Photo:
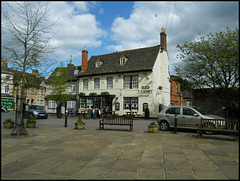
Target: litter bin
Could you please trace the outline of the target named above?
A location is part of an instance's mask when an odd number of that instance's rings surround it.
[[[149,109],[147,107],[145,110],[145,119],[149,119]]]

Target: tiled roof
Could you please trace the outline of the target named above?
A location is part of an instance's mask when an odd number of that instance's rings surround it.
[[[153,66],[155,62],[160,49],[160,45],[157,46],[130,50],[129,50],[108,54],[93,56],[89,59],[87,69],[83,72],[81,72],[77,75],[80,76],[99,75],[106,74],[123,73],[128,72],[147,71],[152,70]],[[123,56],[127,58],[127,60],[126,64],[122,65],[120,63],[120,58]],[[96,67],[95,64],[96,61],[101,61],[102,63],[100,67]]]
[[[71,81],[77,81],[77,77],[75,75],[75,70],[78,70],[80,73],[81,67],[82,66],[76,66],[72,67],[59,67],[55,68],[55,69],[49,77],[48,76],[47,83],[51,82],[52,76],[54,72],[61,68],[64,69],[68,69],[69,71],[68,76],[68,80]]]

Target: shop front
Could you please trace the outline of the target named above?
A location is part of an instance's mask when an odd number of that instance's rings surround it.
[[[113,100],[115,97],[115,95],[103,95],[105,94],[97,95],[96,93],[92,94],[86,95],[82,93],[83,94],[79,94],[79,107],[82,112],[84,110],[88,112],[91,117],[92,117],[95,111],[97,111],[101,113],[104,108],[109,107],[109,111],[113,111]],[[92,113],[89,113],[90,112]]]
[[[14,98],[15,100],[14,96],[6,95],[1,95],[1,108],[2,106],[5,110],[7,108],[9,110],[14,110],[15,107],[14,102]]]

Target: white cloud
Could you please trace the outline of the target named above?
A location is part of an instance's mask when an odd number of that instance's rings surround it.
[[[232,28],[236,28],[239,26],[238,21],[238,2],[175,2],[152,2],[140,2],[142,1],[134,3],[133,9],[129,18],[117,17],[112,24],[112,34],[111,38],[117,43],[115,45],[111,45],[107,48],[116,51],[152,46],[160,44],[160,32],[162,27],[166,28],[167,40],[167,45],[169,57],[170,70],[175,65],[179,64],[180,60],[175,58],[178,53],[177,48],[176,49],[177,44],[182,44],[186,41],[189,42],[195,40],[200,34],[205,36],[211,32],[213,33],[220,30],[225,32],[227,25]]]
[[[96,21],[95,15],[88,13],[87,3],[83,2],[76,2],[72,3],[62,2],[53,2],[48,4],[51,6],[50,16],[52,20],[53,20],[58,18],[58,22],[55,28],[56,33],[54,38],[51,42],[51,45],[55,45],[55,46],[59,47],[53,56],[57,56],[60,60],[64,60],[69,59],[70,55],[74,57],[79,57],[84,46],[93,47],[97,47],[101,46],[102,42],[100,39],[101,37],[105,36],[105,31],[99,27],[99,22]]]
[[[112,33],[113,31],[112,39],[117,42],[118,45],[110,46],[116,50],[119,50],[144,47],[155,45],[160,43],[160,33],[161,29],[164,25],[165,21],[162,17],[163,12],[159,11],[155,3],[147,3],[139,2],[134,5],[134,9],[129,19],[125,19],[121,17],[117,17],[114,21],[112,25]],[[158,6],[165,6],[161,3],[157,3]]]

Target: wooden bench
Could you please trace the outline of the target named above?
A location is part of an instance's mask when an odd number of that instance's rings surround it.
[[[130,126],[130,131],[134,130],[133,129],[133,116],[115,116],[111,117],[105,116],[107,117],[103,117],[99,122],[99,128],[100,130],[104,129],[104,125],[121,125],[121,126],[125,125]]]
[[[203,135],[201,134],[204,132],[210,134],[214,132],[219,133],[226,133],[235,134],[239,134],[239,120],[235,120],[217,119],[203,119],[201,118],[200,124],[197,124],[197,133],[198,137]]]

